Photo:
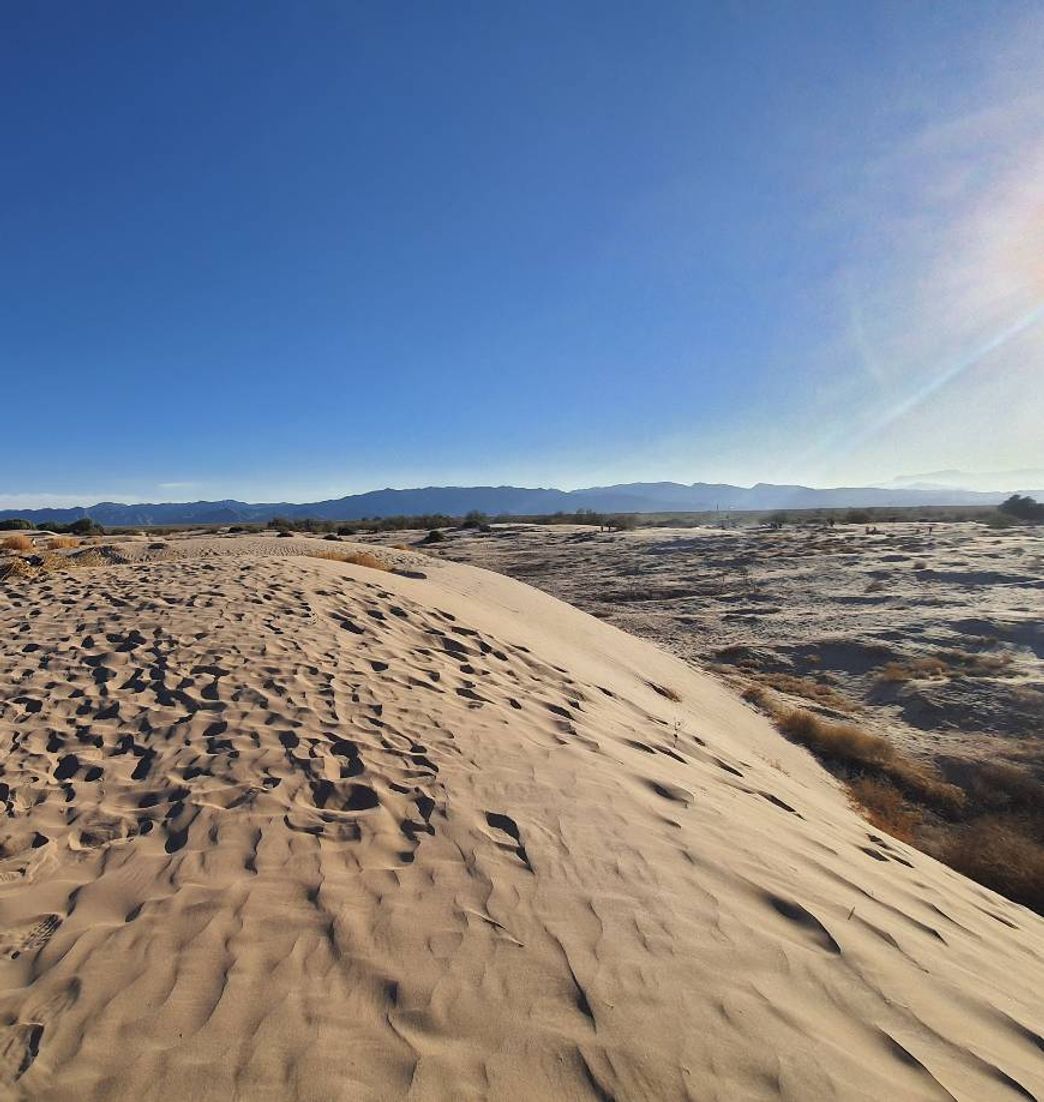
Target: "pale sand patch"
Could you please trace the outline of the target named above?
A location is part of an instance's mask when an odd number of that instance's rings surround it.
[[[391,551],[388,559],[422,579],[302,556],[309,549],[353,550],[352,544],[262,537],[120,545],[132,561],[14,581],[0,590],[0,737],[4,739],[0,879],[0,1092],[4,1097],[62,1099],[897,1099],[1029,1099],[1044,1092],[1040,1031],[1044,921],[907,847],[870,832],[819,767],[717,683],[657,649],[511,579]]]

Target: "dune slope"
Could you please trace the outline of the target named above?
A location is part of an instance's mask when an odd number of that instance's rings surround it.
[[[520,583],[468,567],[430,564],[403,553],[400,574],[300,556],[318,540],[173,540],[168,549],[114,555],[109,565],[11,582],[0,590],[0,1097],[63,1099],[874,1099],[1031,1099],[1044,1093],[1040,1010],[1044,921],[866,826],[818,765],[717,684],[660,651]]]

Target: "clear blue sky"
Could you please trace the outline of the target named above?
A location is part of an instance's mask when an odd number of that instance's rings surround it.
[[[224,3],[6,3],[0,11],[0,97],[6,161],[0,179],[0,381],[5,423],[0,504],[211,497],[303,500],[385,485],[493,482],[571,486],[635,479],[866,482],[954,465],[976,470],[1044,465],[1044,348],[1039,313],[1044,284],[1044,12],[1032,3]]]

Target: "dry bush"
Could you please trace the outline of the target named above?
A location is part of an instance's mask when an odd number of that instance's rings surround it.
[[[1044,845],[1030,833],[1023,821],[1013,815],[979,818],[954,831],[937,849],[936,855],[947,864],[969,877],[1011,899],[1044,914]]]
[[[955,650],[940,651],[940,659],[958,668],[959,672],[971,677],[986,677],[1009,674],[1014,655],[1007,651],[986,654]]]
[[[827,757],[844,764],[882,767],[892,762],[896,756],[895,748],[886,738],[868,733],[853,725],[831,722],[803,709],[788,709],[780,712],[776,717],[776,723],[781,732],[791,739]]]
[[[31,563],[23,559],[15,559],[3,565],[3,571],[0,575],[4,580],[12,580],[16,578],[33,578],[55,572],[60,572],[109,565],[110,560],[100,553],[89,550],[74,556],[67,556],[46,551],[38,560]]]
[[[33,568],[24,560],[20,558],[15,558],[5,562],[0,562],[0,580],[5,581],[12,581],[23,578],[31,577],[35,572]]]
[[[79,546],[81,541],[76,537],[70,536],[57,536],[48,540],[46,546],[48,550],[58,550],[75,548]]]
[[[958,815],[965,808],[966,798],[962,788],[945,781],[931,769],[902,755],[887,738],[869,733],[853,725],[833,722],[801,709],[778,710],[770,709],[777,726],[786,737],[809,748],[818,756],[848,772],[865,773],[894,782],[908,796],[948,816]]]
[[[394,568],[370,552],[353,552],[349,553],[333,551],[318,550],[307,552],[309,557],[325,559],[369,568],[382,571],[389,572]]]
[[[886,683],[904,683],[916,679],[939,677],[944,677],[950,674],[951,670],[947,663],[937,658],[927,657],[887,663],[883,668],[879,676],[879,680]]]
[[[915,831],[924,817],[916,808],[910,806],[896,786],[883,778],[861,777],[846,784],[850,797],[871,824],[900,840],[909,843],[913,843]]]
[[[742,693],[743,699],[766,711],[769,711],[769,695],[765,688],[759,685],[749,685]]]
[[[757,675],[758,680],[769,687],[783,693],[803,697],[825,707],[840,711],[853,711],[856,705],[829,685],[811,679],[783,673],[764,672]]]
[[[1044,836],[1044,785],[1027,771],[1011,764],[1000,762],[975,763],[962,785],[976,806],[986,812],[1011,811],[1021,811],[1039,816],[1041,820],[1041,832]]]
[[[872,593],[880,592],[886,589],[886,585],[883,581],[878,579],[870,582],[867,586],[865,592]]]
[[[23,535],[12,535],[4,538],[0,543],[0,548],[12,551],[32,551],[34,548],[34,542],[30,537]]]

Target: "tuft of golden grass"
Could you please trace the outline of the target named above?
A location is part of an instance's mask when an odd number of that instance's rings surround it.
[[[760,672],[755,675],[760,683],[785,694],[801,697],[837,711],[850,712],[858,709],[854,703],[829,685],[811,678],[801,677],[783,673]]]
[[[58,550],[75,548],[79,546],[81,541],[76,537],[70,536],[57,536],[49,539],[46,545],[48,550]]]
[[[1013,900],[1044,914],[1044,844],[1031,833],[1031,826],[1015,816],[983,816],[953,831],[935,852],[939,859],[967,876]]]
[[[382,571],[389,572],[394,568],[370,552],[343,552],[319,550],[306,552],[311,557],[332,560]]]
[[[32,539],[25,535],[13,535],[4,538],[0,543],[0,548],[12,551],[30,551],[34,549],[34,543]]]
[[[839,723],[826,720],[804,709],[792,708],[779,711],[775,717],[776,724],[782,733],[791,739],[836,760],[867,766],[881,767],[893,761],[896,755],[895,748],[885,737],[870,734],[851,724]]]
[[[912,659],[900,662],[896,661],[887,663],[882,669],[879,677],[880,681],[892,684],[901,684],[916,679],[947,677],[951,672],[949,665],[940,659],[928,657]]]
[[[904,842],[913,843],[916,829],[921,824],[923,817],[919,810],[909,805],[895,785],[886,779],[864,776],[848,782],[846,786],[850,798],[858,811],[875,827]]]
[[[951,649],[941,651],[934,655],[886,663],[879,676],[879,681],[894,684],[905,683],[915,679],[936,678],[951,678],[955,676],[980,677],[1002,676],[1009,674],[1013,658],[1009,652],[986,654]]]
[[[778,707],[764,696],[755,702],[769,714],[782,734],[791,740],[805,746],[824,761],[840,768],[841,772],[887,779],[908,796],[945,814],[957,814],[965,807],[966,797],[962,788],[945,781],[931,768],[906,757],[885,737],[869,733],[852,724],[832,722],[804,709]]]

